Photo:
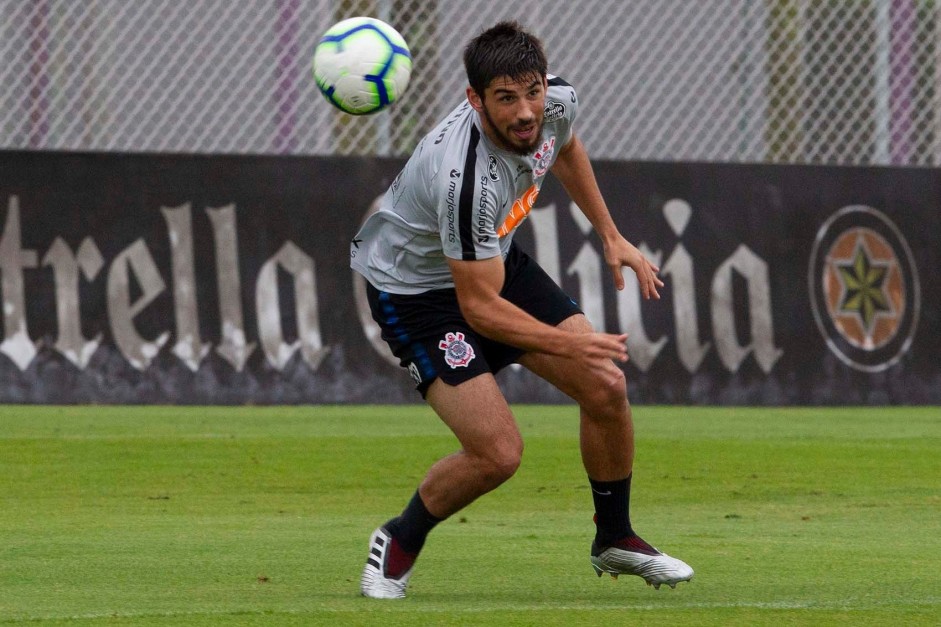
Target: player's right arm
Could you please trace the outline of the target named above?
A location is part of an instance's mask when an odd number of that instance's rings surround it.
[[[627,361],[626,334],[617,335],[604,333],[572,333],[541,322],[500,295],[504,280],[504,268],[502,257],[496,256],[488,259],[468,261],[452,259],[448,260],[461,310],[466,320],[475,331],[491,339],[532,352],[540,352],[580,360],[610,359],[623,362]]]
[[[443,155],[440,166],[429,172],[430,186],[428,203],[437,208],[438,231],[462,312],[466,320],[475,331],[488,338],[526,350],[573,358],[590,367],[591,360],[606,359],[626,361],[626,335],[613,335],[601,333],[573,333],[543,323],[499,295],[504,283],[504,266],[496,227],[499,192],[488,172],[488,153],[478,148],[479,132],[473,126],[471,117],[465,117],[463,124],[459,121],[446,130],[438,150]]]

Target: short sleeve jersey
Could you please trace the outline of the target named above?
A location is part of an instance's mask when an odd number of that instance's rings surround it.
[[[397,294],[415,294],[454,286],[447,259],[478,260],[507,255],[515,230],[531,211],[544,179],[562,147],[570,141],[577,108],[576,91],[565,81],[549,75],[542,134],[532,155],[518,155],[505,150],[490,141],[482,129],[478,114],[466,100],[424,138],[380,201],[377,211],[368,217],[350,244],[351,266],[379,290]]]

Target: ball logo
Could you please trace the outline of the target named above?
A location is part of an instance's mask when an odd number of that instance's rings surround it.
[[[834,213],[818,231],[812,252],[808,277],[811,302],[815,321],[829,348],[841,361],[858,370],[869,372],[878,372],[893,366],[909,349],[917,326],[920,310],[920,288],[917,270],[910,248],[895,224],[878,210],[863,206],[848,206]]]
[[[472,346],[466,342],[464,334],[460,332],[448,332],[443,340],[438,345],[440,349],[444,351],[446,363],[453,369],[460,367],[465,367],[476,357]]]

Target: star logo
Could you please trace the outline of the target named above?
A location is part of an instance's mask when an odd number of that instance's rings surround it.
[[[862,205],[851,205],[835,211],[818,229],[809,259],[808,282],[810,302],[815,322],[830,352],[846,365],[864,372],[881,372],[898,363],[911,347],[917,329],[921,307],[921,292],[918,271],[911,249],[902,232],[889,217],[877,209]]]
[[[886,288],[886,281],[890,268],[890,263],[876,263],[867,249],[862,239],[857,241],[854,257],[850,264],[835,263],[844,294],[839,306],[840,311],[849,314],[856,314],[868,334],[872,333],[876,317],[881,313],[892,313],[892,307]]]

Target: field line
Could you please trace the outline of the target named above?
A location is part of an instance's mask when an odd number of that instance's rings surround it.
[[[394,614],[403,613],[442,614],[482,614],[504,612],[580,611],[586,612],[634,610],[645,611],[671,611],[714,609],[752,609],[830,611],[860,611],[907,606],[912,609],[933,607],[941,604],[941,598],[926,598],[916,602],[904,601],[865,602],[861,603],[800,601],[750,602],[723,602],[651,604],[634,604],[627,602],[619,604],[569,605],[535,604],[518,604],[483,607],[443,607],[439,605],[421,606],[368,601],[363,600],[364,606],[355,608],[322,608],[299,610],[261,610],[150,612],[114,612],[15,618],[0,618],[0,624],[10,624],[49,621],[150,618],[174,618],[222,616],[314,616],[320,614],[362,614],[383,613]]]

